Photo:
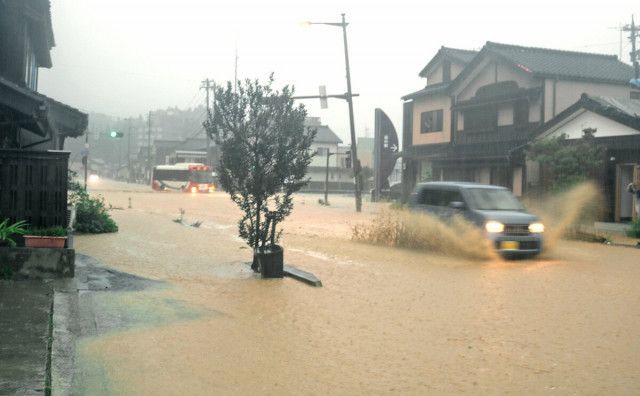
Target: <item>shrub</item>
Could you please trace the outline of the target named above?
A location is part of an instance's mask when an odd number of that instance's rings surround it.
[[[56,227],[28,229],[25,233],[25,235],[40,236],[44,236],[63,237],[67,235],[66,230],[61,226],[54,226]]]
[[[109,215],[108,210],[102,198],[93,198],[82,188],[71,190],[70,198],[70,202],[76,206],[76,220],[75,229],[80,232],[89,233],[103,233],[118,232],[118,227],[114,220]]]
[[[25,233],[25,227],[26,223],[24,221],[20,221],[9,225],[9,219],[4,219],[0,224],[0,241],[7,243],[11,247],[15,247],[16,245],[15,241],[13,240],[12,236],[17,235],[21,235]]]
[[[627,230],[627,235],[630,237],[636,238],[640,238],[640,216],[639,218],[635,220],[632,224],[631,229]]]

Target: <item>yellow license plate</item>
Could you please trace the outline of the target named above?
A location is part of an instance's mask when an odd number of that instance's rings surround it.
[[[518,250],[519,248],[519,242],[517,241],[501,241],[500,246],[501,249],[504,250]]]

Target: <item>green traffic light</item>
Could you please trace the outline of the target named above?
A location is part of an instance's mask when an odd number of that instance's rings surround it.
[[[112,138],[116,138],[118,134],[116,131],[112,131],[111,130],[110,135]]]

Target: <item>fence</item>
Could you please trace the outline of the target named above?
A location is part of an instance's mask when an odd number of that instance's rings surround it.
[[[67,176],[69,152],[47,151],[0,150],[0,218],[9,218],[10,222],[25,220],[32,227],[67,226]]]

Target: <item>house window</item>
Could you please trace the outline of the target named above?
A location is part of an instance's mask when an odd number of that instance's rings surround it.
[[[514,120],[514,126],[519,127],[526,127],[528,123],[529,113],[529,104],[527,100],[521,100],[517,100],[514,104],[514,110],[513,114]]]
[[[421,133],[437,132],[442,131],[443,127],[443,110],[433,110],[435,111],[421,112]]]
[[[464,130],[468,131],[471,130],[475,131],[492,129],[497,126],[497,119],[498,117],[496,105],[487,105],[489,106],[484,106],[467,109],[464,113]]]
[[[317,154],[317,156],[326,156],[329,149],[327,148],[319,147],[316,152]]]

